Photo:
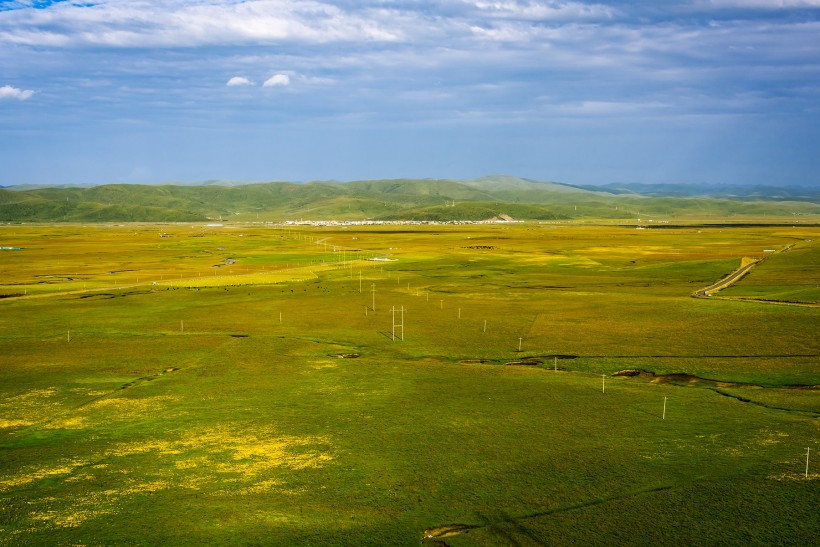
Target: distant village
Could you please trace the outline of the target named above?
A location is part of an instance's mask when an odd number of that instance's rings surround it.
[[[514,219],[507,215],[503,214],[486,220],[453,220],[443,221],[401,220],[301,220],[291,220],[282,222],[270,223],[273,224],[291,226],[375,226],[386,225],[461,225],[494,224],[523,223],[523,221]]]

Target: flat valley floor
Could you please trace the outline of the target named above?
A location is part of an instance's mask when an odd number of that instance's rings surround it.
[[[807,225],[666,226],[662,229],[566,224],[512,223],[485,225],[334,227],[178,224],[0,225],[0,545],[542,545],[814,544],[820,536],[820,312],[820,228]],[[755,265],[734,283],[703,298],[695,295],[752,261]]]

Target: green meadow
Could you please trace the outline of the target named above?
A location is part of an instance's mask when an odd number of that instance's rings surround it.
[[[655,229],[557,222],[475,225],[309,226],[170,224],[0,226],[0,266],[0,545],[641,545],[814,544],[820,536],[820,341],[818,228],[809,226],[683,226]],[[737,269],[744,259],[763,259],[747,276],[709,299],[691,296]]]

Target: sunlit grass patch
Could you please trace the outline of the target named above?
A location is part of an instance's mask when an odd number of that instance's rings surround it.
[[[74,416],[70,417],[63,417],[52,420],[43,425],[43,429],[80,429],[85,428],[88,424],[88,418],[81,416]]]
[[[321,467],[333,459],[332,455],[316,446],[328,448],[329,442],[327,438],[278,435],[272,430],[264,429],[243,433],[226,425],[198,432],[192,431],[175,438],[157,439],[120,443],[105,451],[105,457],[122,458],[139,455],[150,455],[163,459],[175,469],[186,472],[205,473],[215,482],[247,482],[266,472],[279,468],[295,470]]]
[[[147,413],[156,411],[163,407],[165,403],[179,399],[175,396],[165,395],[139,398],[133,397],[111,397],[97,400],[90,403],[84,410],[105,413],[107,419],[115,419],[130,420],[142,417]]]
[[[313,450],[302,452],[305,448],[317,445],[327,445],[329,441],[325,438],[313,437],[303,438],[292,436],[276,436],[272,430],[252,432],[242,435],[225,427],[212,429],[201,433],[193,433],[182,438],[177,444],[192,452],[201,451],[211,454],[220,454],[228,457],[229,461],[217,463],[214,469],[226,473],[237,473],[249,479],[264,471],[279,467],[294,469],[304,469],[310,467],[318,467],[333,459],[329,453]]]
[[[216,287],[250,285],[276,284],[285,282],[300,281],[317,278],[313,268],[309,269],[300,268],[267,273],[238,274],[229,276],[222,275],[218,276],[208,276],[159,282],[158,285],[164,287]]]
[[[297,491],[288,478],[290,473],[323,467],[333,459],[328,438],[311,436],[307,437],[277,434],[272,428],[260,428],[244,432],[242,427],[227,424],[200,431],[190,431],[179,434],[166,434],[165,438],[115,443],[88,459],[64,459],[50,465],[30,466],[0,477],[0,492],[10,492],[23,487],[31,488],[49,479],[55,479],[82,489],[85,493],[67,498],[59,496],[46,496],[32,502],[28,516],[36,528],[43,525],[65,528],[77,527],[88,521],[121,513],[126,501],[136,496],[145,496],[167,491],[194,491],[206,496],[227,497],[266,494],[274,491],[282,495],[294,495]],[[43,484],[44,491],[50,491],[55,487]]]
[[[0,400],[0,419],[5,423],[4,427],[17,427],[11,424],[24,425],[29,425],[41,422],[53,416],[64,409],[61,399],[58,395],[58,389],[53,387],[39,389],[35,389],[5,398]]]
[[[0,489],[6,491],[16,487],[27,485],[39,480],[47,478],[67,476],[71,474],[78,468],[85,465],[89,462],[85,460],[69,459],[64,459],[52,465],[40,466],[31,466],[18,470],[15,474],[0,476]]]
[[[127,478],[120,488],[90,492],[73,498],[69,504],[65,504],[63,499],[51,498],[45,499],[43,505],[52,507],[48,509],[38,509],[32,512],[30,516],[32,521],[62,528],[73,528],[81,525],[88,520],[97,519],[119,513],[123,498],[141,494],[150,494],[169,489],[172,485],[166,481],[157,480],[145,482],[138,482]],[[94,476],[88,475],[87,480],[93,480]]]
[[[105,456],[110,457],[125,457],[140,454],[152,453],[159,455],[177,455],[183,453],[183,448],[179,447],[178,443],[166,440],[152,439],[153,440],[119,444],[105,451]]]
[[[34,424],[34,422],[26,420],[19,420],[0,418],[0,428],[15,428],[28,426]]]

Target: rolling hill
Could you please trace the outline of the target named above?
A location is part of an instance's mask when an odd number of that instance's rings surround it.
[[[549,220],[589,218],[631,219],[656,217],[673,218],[703,216],[725,217],[766,215],[788,217],[820,215],[817,192],[810,189],[758,188],[738,195],[722,195],[707,191],[701,196],[691,187],[649,187],[622,185],[607,187],[585,187],[499,175],[463,181],[398,179],[339,182],[318,181],[300,184],[289,182],[250,183],[207,181],[201,184],[174,184],[152,185],[115,184],[84,187],[40,187],[0,188],[0,222],[185,222],[217,219],[243,221],[272,221],[305,219],[462,221],[483,220],[505,214],[521,220]]]

